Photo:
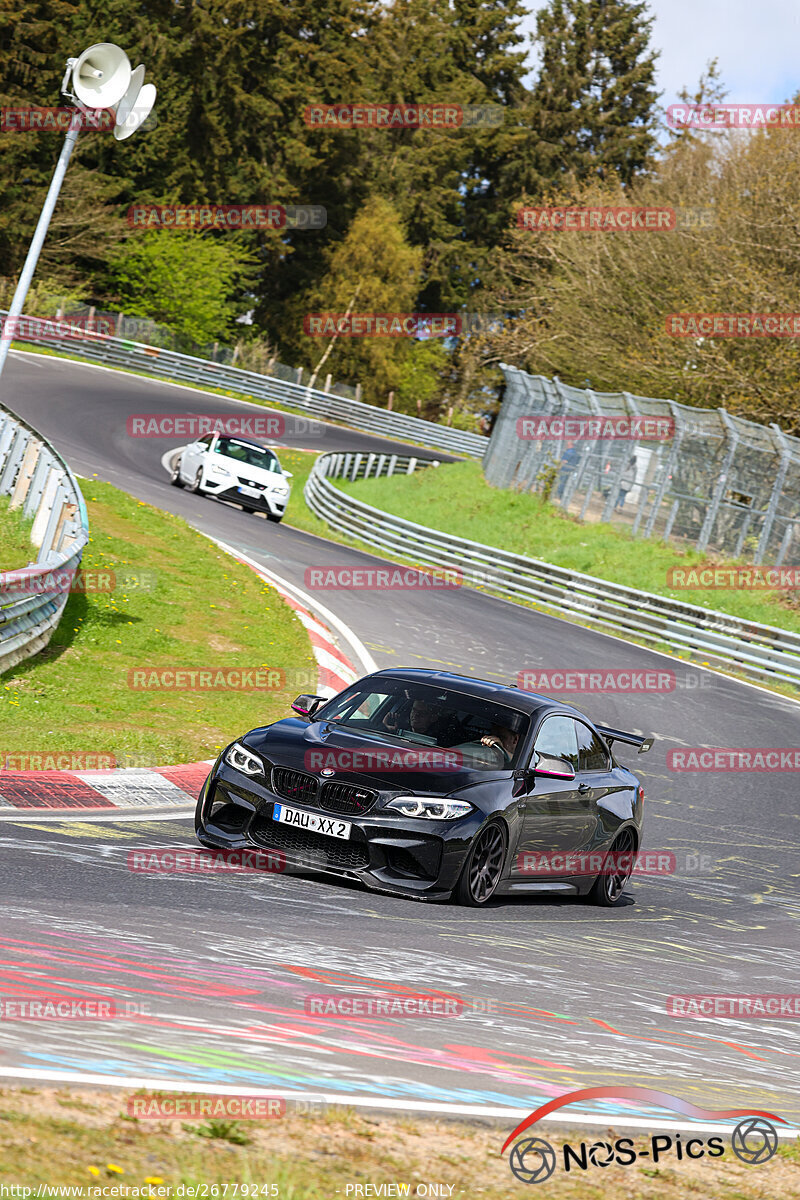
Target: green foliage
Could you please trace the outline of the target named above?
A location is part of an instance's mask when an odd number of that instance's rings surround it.
[[[553,460],[548,460],[541,468],[537,474],[536,479],[536,487],[544,503],[548,503],[551,498],[552,492],[559,474],[559,463]]]
[[[394,204],[376,195],[367,201],[356,216],[345,238],[330,251],[321,280],[293,310],[297,330],[302,329],[302,318],[307,314],[336,313],[368,314],[413,312],[419,287],[423,255],[421,249],[409,245],[402,222]],[[385,404],[390,390],[399,389],[405,367],[413,355],[413,343],[403,337],[343,336],[318,337],[294,334],[302,360],[313,372],[331,371],[337,379],[355,383],[363,379],[368,398]]]
[[[130,237],[118,250],[109,265],[120,308],[128,315],[149,317],[173,330],[181,339],[202,344],[229,336],[237,309],[233,299],[238,285],[252,272],[252,258],[242,247],[225,236],[206,235],[161,230]]]
[[[651,25],[639,0],[553,0],[539,16],[538,39],[544,65],[534,86],[525,85],[524,0],[286,0],[211,0],[206,4],[153,0],[142,7],[120,0],[0,0],[0,105],[57,104],[65,59],[95,41],[117,41],[159,87],[155,127],[120,144],[107,134],[87,131],[79,138],[40,264],[57,286],[79,292],[98,307],[148,316],[201,344],[230,338],[232,315],[253,310],[255,336],[264,335],[281,361],[315,366],[324,351],[302,337],[302,316],[316,303],[347,302],[361,281],[358,305],[368,311],[373,296],[398,299],[384,308],[438,312],[519,309],[521,298],[510,289],[502,255],[514,203],[588,179],[619,179],[624,186],[646,168],[652,151],[653,57],[648,46]],[[394,341],[381,344],[338,340],[325,365],[338,380],[362,384],[367,397],[384,405],[393,390],[397,406],[470,422],[497,381],[494,344],[449,347],[443,372],[437,360],[445,352]],[[130,238],[125,213],[131,204],[323,204],[329,217],[324,231],[264,230],[182,239]],[[60,133],[0,134],[0,274],[13,278],[21,266],[60,145]],[[500,106],[505,119],[494,127],[329,130],[307,127],[303,112],[311,103],[436,103]],[[380,203],[392,213],[381,227]],[[442,379],[440,397],[431,392],[434,379]]]
[[[241,1126],[240,1122],[233,1120],[212,1119],[198,1126],[183,1125],[183,1128],[199,1137],[226,1141],[232,1144],[241,1146],[250,1145],[251,1139]]]
[[[446,364],[447,353],[441,340],[436,338],[411,343],[398,371],[395,410],[431,418],[438,415],[435,399],[441,387],[441,377]]]

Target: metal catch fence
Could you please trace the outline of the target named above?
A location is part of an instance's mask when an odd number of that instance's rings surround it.
[[[386,513],[351,496],[333,484],[331,479],[355,479],[430,469],[435,463],[402,456],[331,453],[318,457],[305,488],[305,498],[313,512],[342,534],[358,539],[388,554],[441,570],[460,572],[464,585],[485,589],[511,600],[532,602],[537,608],[622,637],[627,637],[683,655],[691,655],[739,672],[753,681],[800,684],[800,634],[746,621],[730,615],[603,580],[441,532]]]
[[[485,477],[494,486],[524,490],[547,490],[551,500],[580,519],[604,521],[628,528],[634,536],[657,537],[695,546],[700,551],[777,566],[796,560],[800,550],[800,439],[786,434],[776,425],[765,426],[730,415],[725,409],[698,409],[667,400],[579,389],[503,364],[506,392],[483,462]],[[631,423],[626,437],[607,438],[609,418]],[[535,436],[545,430],[545,418],[550,436]]]

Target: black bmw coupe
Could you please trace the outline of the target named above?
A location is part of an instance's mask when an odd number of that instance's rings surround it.
[[[196,812],[197,839],[206,847],[232,849],[256,848],[277,851],[290,869],[317,871],[361,880],[367,887],[417,898],[452,898],[466,905],[483,905],[493,896],[552,892],[584,896],[603,906],[619,906],[641,844],[644,792],[637,776],[615,760],[612,742],[648,750],[654,739],[596,725],[571,706],[510,686],[438,671],[396,668],[367,675],[334,697],[300,696],[291,707],[297,715],[249,732],[222,751],[201,791]]]

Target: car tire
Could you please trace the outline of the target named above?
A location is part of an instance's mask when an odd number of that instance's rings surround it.
[[[604,862],[603,869],[585,898],[588,902],[601,907],[614,908],[621,907],[624,903],[624,891],[633,869],[634,857],[636,853],[636,839],[631,829],[625,829],[615,840]],[[630,869],[612,873],[606,873],[605,866],[611,853],[631,853]]]
[[[180,477],[180,469],[181,459],[180,457],[176,459],[172,469],[170,481],[171,485],[182,489],[184,486],[183,482]]]
[[[266,514],[268,520],[275,523],[280,523],[283,518],[283,514],[277,515],[269,512]]]
[[[201,486],[202,476],[202,466],[197,471],[193,483],[189,486],[189,490],[194,494],[203,496],[205,494],[202,490]]]
[[[458,904],[471,907],[480,907],[487,903],[494,894],[502,876],[506,860],[508,841],[505,827],[500,821],[494,820],[484,825],[475,836],[454,892],[454,898]]]

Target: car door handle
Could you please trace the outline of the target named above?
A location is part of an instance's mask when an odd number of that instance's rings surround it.
[[[586,783],[580,783],[577,789],[580,794],[585,794],[591,790],[591,786]]]

